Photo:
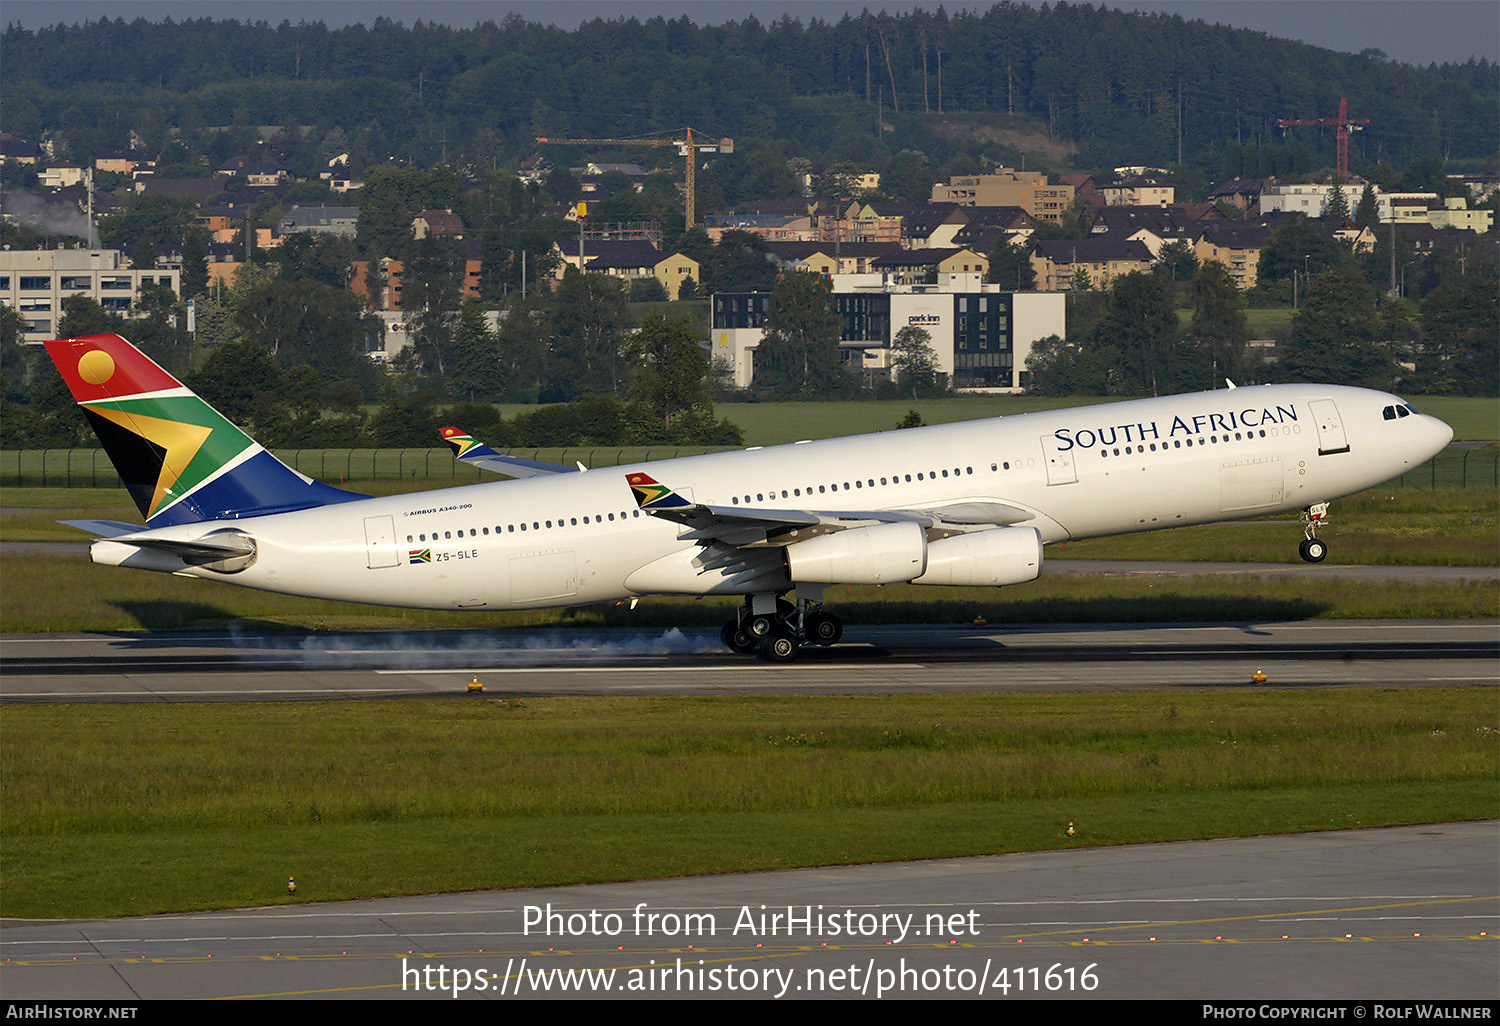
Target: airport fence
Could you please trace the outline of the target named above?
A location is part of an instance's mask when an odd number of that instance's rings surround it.
[[[496,479],[495,475],[457,461],[449,448],[420,449],[307,449],[275,451],[279,459],[309,477],[334,485],[349,481],[418,480],[457,485]],[[113,487],[120,482],[103,448],[61,448],[57,449],[0,451],[0,487]],[[515,448],[503,450],[504,454],[530,460],[570,466],[580,463],[589,468],[614,466],[724,451],[722,447],[659,445],[632,447],[583,446],[547,448]]]

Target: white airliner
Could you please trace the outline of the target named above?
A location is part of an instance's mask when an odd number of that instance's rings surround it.
[[[744,603],[721,633],[729,648],[787,661],[805,644],[833,644],[843,633],[839,620],[822,609],[823,587],[836,584],[1014,585],[1038,578],[1047,543],[1303,510],[1301,556],[1315,562],[1327,554],[1315,531],[1331,500],[1375,485],[1422,464],[1449,444],[1452,429],[1392,395],[1358,388],[1310,384],[1243,387],[599,469],[548,465],[501,456],[452,427],[444,432],[460,459],[504,473],[512,479],[379,499],[322,485],[288,468],[119,336],[99,335],[45,344],[146,518],[146,526],[99,521],[72,522],[103,537],[90,548],[93,562],[224,581],[287,594],[416,608],[511,609],[574,605],[658,594],[744,596]]]

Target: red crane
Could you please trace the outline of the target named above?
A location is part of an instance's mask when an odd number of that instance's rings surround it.
[[[1368,118],[1351,120],[1348,116],[1347,98],[1340,98],[1339,118],[1301,119],[1278,119],[1278,127],[1285,128],[1297,126],[1320,127],[1335,127],[1337,131],[1337,184],[1342,184],[1348,180],[1348,139],[1350,131],[1358,131],[1371,122]]]

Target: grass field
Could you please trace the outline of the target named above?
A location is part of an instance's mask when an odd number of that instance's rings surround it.
[[[284,880],[296,876],[299,901],[609,880],[1490,817],[1497,815],[1495,748],[1500,716],[1491,689],[1277,691],[1248,689],[1151,694],[966,695],[865,697],[472,699],[384,702],[9,707],[0,765],[5,916],[97,916],[288,902]]]

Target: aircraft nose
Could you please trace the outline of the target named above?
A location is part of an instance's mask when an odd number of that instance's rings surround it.
[[[1424,440],[1430,456],[1434,456],[1445,448],[1451,442],[1454,433],[1452,428],[1446,423],[1433,416],[1418,414],[1422,419],[1424,429]]]

